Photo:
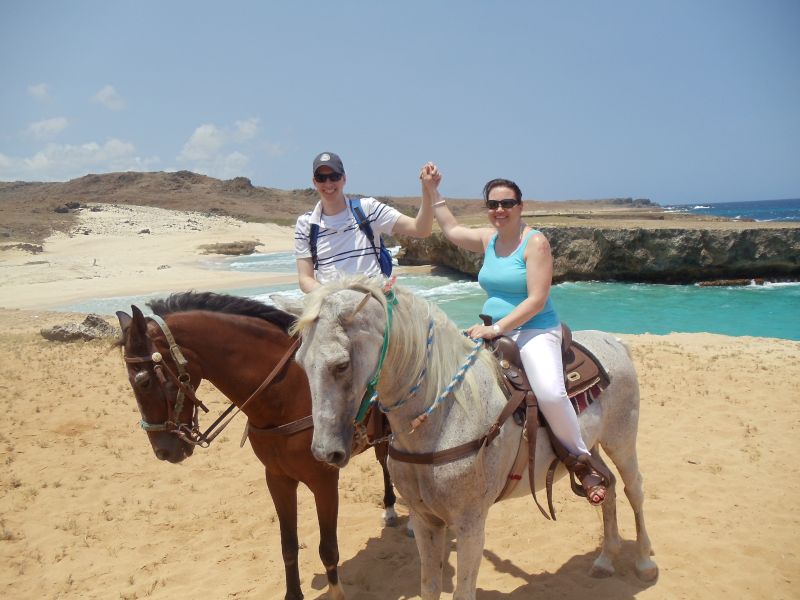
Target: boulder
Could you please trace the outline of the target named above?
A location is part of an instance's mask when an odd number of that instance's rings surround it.
[[[217,254],[233,256],[246,255],[254,254],[256,247],[264,244],[254,240],[245,240],[243,241],[227,242],[202,245],[198,248],[205,254]]]
[[[121,334],[118,327],[113,326],[100,316],[96,314],[88,314],[82,323],[74,323],[62,325],[58,325],[48,328],[41,329],[40,334],[46,339],[50,341],[65,342],[69,342],[81,340],[90,340],[117,337]]]

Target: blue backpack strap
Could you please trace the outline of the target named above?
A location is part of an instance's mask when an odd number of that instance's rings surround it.
[[[364,212],[361,204],[361,200],[356,198],[349,198],[348,203],[359,228],[367,237],[371,245],[380,269],[384,276],[389,277],[392,271],[392,260],[391,255],[385,246],[382,238],[379,238],[380,242],[380,251],[376,246],[374,239],[374,234],[369,221]]]
[[[317,245],[317,240],[319,232],[319,225],[314,223],[310,224],[309,237],[309,242],[312,261],[314,270],[318,270]]]
[[[360,199],[354,198],[349,198],[348,201],[350,209],[354,216],[359,227],[369,240],[375,250],[374,235],[371,226],[363,210]]]

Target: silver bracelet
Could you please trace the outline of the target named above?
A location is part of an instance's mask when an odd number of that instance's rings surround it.
[[[442,200],[432,204],[433,207],[436,207],[447,204],[445,200]]]

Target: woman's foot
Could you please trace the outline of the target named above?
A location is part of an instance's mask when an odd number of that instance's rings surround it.
[[[585,475],[580,481],[582,487],[590,504],[594,506],[600,506],[606,498],[607,488],[601,475],[592,469],[589,474]]]
[[[586,497],[592,506],[600,506],[605,499],[610,481],[591,465],[591,460],[589,455],[581,455],[577,460],[575,465],[574,472],[580,483]]]

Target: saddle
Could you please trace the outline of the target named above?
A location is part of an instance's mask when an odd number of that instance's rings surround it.
[[[501,500],[509,495],[519,480],[526,462],[528,463],[530,487],[535,503],[545,517],[555,519],[555,513],[552,501],[552,486],[555,470],[559,461],[566,466],[570,475],[571,488],[576,495],[585,497],[586,493],[575,477],[582,478],[590,468],[600,474],[607,486],[613,485],[614,477],[599,457],[591,455],[578,457],[571,454],[555,436],[544,417],[538,410],[538,404],[522,365],[518,345],[508,336],[501,336],[489,342],[502,372],[509,404],[517,406],[512,416],[524,429],[528,444],[521,443],[515,463],[506,485],[497,500]],[[562,358],[566,391],[577,415],[595,401],[610,382],[607,372],[592,353],[572,339],[572,333],[568,326],[562,323]],[[546,480],[546,489],[549,514],[543,508],[536,497],[534,475],[536,437],[539,424],[543,426],[547,432],[556,457],[548,469]],[[480,315],[486,325],[491,325],[491,317]]]
[[[572,333],[569,327],[562,323],[562,359],[566,391],[578,415],[583,412],[609,383],[609,378],[603,366],[588,350],[572,339]],[[524,390],[531,389],[522,365],[518,345],[508,336],[501,336],[492,341],[493,351],[506,378],[515,388]],[[580,398],[580,403],[574,400]]]

